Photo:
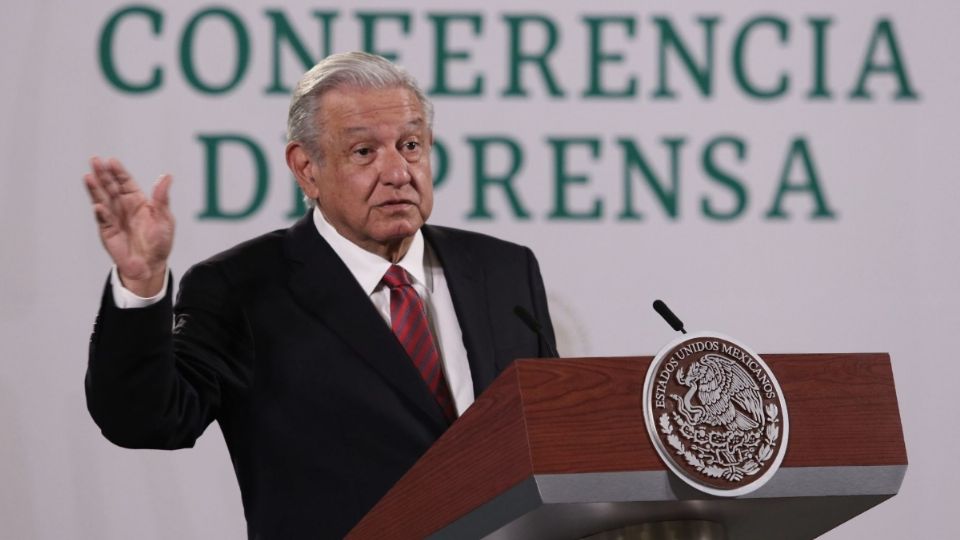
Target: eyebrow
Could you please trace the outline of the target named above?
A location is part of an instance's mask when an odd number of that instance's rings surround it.
[[[348,127],[343,130],[344,135],[350,135],[358,133],[363,133],[371,131],[371,128],[363,126],[357,126],[353,127]],[[424,125],[424,121],[420,118],[418,118],[405,123],[403,129],[412,131],[418,129]]]

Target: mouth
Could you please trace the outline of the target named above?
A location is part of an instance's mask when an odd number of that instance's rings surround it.
[[[404,209],[411,206],[413,206],[416,204],[412,201],[404,199],[396,199],[392,200],[386,201],[375,206],[385,210],[395,210]]]

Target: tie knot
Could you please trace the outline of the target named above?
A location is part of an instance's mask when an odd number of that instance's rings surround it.
[[[393,289],[404,286],[412,286],[412,281],[408,273],[401,267],[397,265],[392,265],[385,274],[382,281],[390,288]]]

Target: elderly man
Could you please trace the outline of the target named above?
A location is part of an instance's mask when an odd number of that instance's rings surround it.
[[[332,55],[311,69],[297,85],[290,107],[286,160],[313,209],[292,227],[252,239],[194,266],[183,277],[175,306],[172,300],[167,263],[175,230],[168,196],[171,178],[162,176],[147,199],[118,161],[94,159],[86,180],[103,243],[115,266],[104,292],[92,339],[86,383],[88,408],[107,439],[124,447],[173,449],[191,446],[212,420],[221,424],[241,490],[250,538],[338,538],[344,536],[514,358],[544,356],[549,348],[510,313],[517,304],[534,314],[554,340],[537,261],[527,248],[474,233],[425,224],[433,206],[431,165],[431,106],[410,76],[382,58],[362,53]]]

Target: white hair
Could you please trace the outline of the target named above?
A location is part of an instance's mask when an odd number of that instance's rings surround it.
[[[423,109],[428,126],[432,126],[433,108],[430,102],[409,73],[380,56],[362,52],[349,52],[330,55],[306,72],[297,85],[293,92],[289,109],[287,127],[287,142],[300,142],[316,159],[321,159],[318,141],[323,126],[319,124],[321,96],[331,89],[347,87],[366,89],[404,88],[413,92]]]

